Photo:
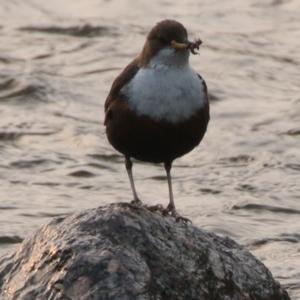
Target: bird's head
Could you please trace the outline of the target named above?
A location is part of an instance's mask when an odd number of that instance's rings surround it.
[[[180,23],[176,21],[172,20],[164,20],[155,25],[151,30],[148,35],[144,46],[142,51],[141,56],[140,62],[142,67],[146,67],[149,63],[153,63],[153,58],[156,63],[174,65],[172,64],[182,65],[187,64],[190,52],[194,54],[197,54],[196,50],[198,50],[202,42],[199,40],[192,42],[188,40],[188,35],[187,31],[184,26]]]

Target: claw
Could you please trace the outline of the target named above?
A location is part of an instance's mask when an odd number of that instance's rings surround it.
[[[181,222],[185,224],[189,224],[188,223],[192,224],[192,221],[189,219],[178,215],[175,219],[176,222]]]
[[[145,206],[146,208],[147,209],[152,212],[156,212],[158,211],[162,213],[163,213],[164,209],[162,205],[160,204],[156,204],[158,205],[149,206]]]
[[[174,218],[176,222],[181,222],[185,224],[191,223],[192,225],[192,221],[190,219],[183,217],[177,213],[176,209],[168,206],[167,208],[162,211],[162,212],[164,216],[168,216],[168,215],[173,217]]]

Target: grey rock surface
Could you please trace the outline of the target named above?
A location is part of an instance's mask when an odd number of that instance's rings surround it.
[[[171,217],[163,217],[146,209],[123,203],[119,203],[86,211],[63,218],[56,218],[23,242],[20,248],[11,256],[0,259],[0,299],[45,300],[93,300],[109,299],[124,300],[174,300],[178,299],[225,300],[290,300],[288,295],[273,278],[267,268],[245,249],[229,239],[199,229],[189,224],[176,223]]]

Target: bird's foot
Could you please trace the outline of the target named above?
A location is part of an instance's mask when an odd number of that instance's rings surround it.
[[[176,222],[181,222],[185,224],[189,223],[193,223],[192,222],[190,219],[183,217],[177,213],[175,207],[168,205],[163,211],[163,215],[166,216],[170,216],[174,218]]]
[[[156,211],[163,213],[164,209],[162,205],[160,204],[156,204],[158,205],[148,206],[147,205],[145,206],[146,208],[147,209],[152,212],[158,212]]]
[[[177,222],[181,222],[185,224],[189,224],[188,223],[192,224],[192,221],[189,219],[185,217],[181,216],[178,214],[175,216],[173,217],[175,217],[175,221]]]
[[[139,206],[143,206],[143,202],[138,198],[136,198],[130,202],[132,205]]]

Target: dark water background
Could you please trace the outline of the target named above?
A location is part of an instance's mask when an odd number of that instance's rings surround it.
[[[63,0],[40,1],[36,0],[0,0],[0,255],[14,248],[23,238],[52,217],[116,201],[130,201],[131,194],[122,159],[106,142],[103,124],[103,105],[112,81],[119,72],[141,49],[146,33],[158,21],[165,18],[174,18],[186,25],[192,37],[200,37],[204,42],[200,56],[192,57],[192,64],[206,80],[211,94],[211,122],[206,136],[201,146],[176,162],[173,169],[175,198],[179,211],[201,227],[233,238],[244,245],[268,266],[276,278],[288,289],[292,299],[300,299],[300,56],[300,0],[195,1]],[[168,203],[168,195],[162,167],[137,163],[134,170],[138,192],[143,200],[149,204]]]

